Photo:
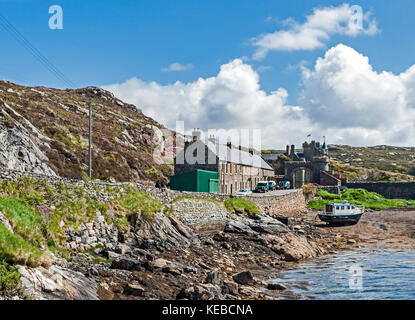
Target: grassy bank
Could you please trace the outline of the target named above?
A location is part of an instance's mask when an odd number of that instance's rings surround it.
[[[239,213],[243,213],[245,212],[252,216],[252,215],[256,215],[261,214],[261,210],[253,203],[248,200],[244,199],[236,198],[231,198],[224,201],[225,208],[230,212]]]
[[[381,195],[374,192],[370,192],[364,189],[348,189],[340,195],[330,193],[324,190],[320,189],[315,196],[319,198],[317,199],[310,200],[308,204],[309,208],[317,210],[323,210],[325,204],[336,202],[340,202],[346,200],[350,203],[357,205],[362,205],[369,209],[378,210],[382,210],[390,208],[401,208],[406,207],[411,208],[415,208],[415,201],[411,201],[403,199],[386,199]]]
[[[163,211],[161,203],[144,192],[137,189],[133,186],[126,186],[122,188],[116,188],[106,187],[99,190],[95,187],[60,183],[52,186],[43,179],[35,179],[23,177],[15,181],[6,180],[0,181],[0,211],[9,222],[13,230],[11,231],[0,223],[0,292],[9,290],[19,282],[18,272],[14,265],[25,265],[31,267],[43,266],[47,267],[51,265],[51,252],[66,257],[70,253],[66,246],[66,229],[72,227],[76,230],[82,223],[94,221],[99,213],[104,217],[107,223],[116,225],[120,231],[126,231],[130,226],[130,219],[132,215],[137,217],[142,216],[148,221],[152,220],[154,213]],[[104,199],[101,194],[105,194]]]

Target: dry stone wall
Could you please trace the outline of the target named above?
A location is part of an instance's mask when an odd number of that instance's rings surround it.
[[[249,197],[247,199],[256,204],[263,212],[272,216],[283,215],[288,216],[292,216],[302,211],[306,208],[306,200],[303,194],[302,190],[297,190],[287,194],[278,196]]]
[[[96,221],[92,222],[85,223],[75,230],[72,226],[66,230],[67,238],[66,244],[68,249],[74,249],[78,250],[85,251],[89,249],[94,248],[100,245],[109,250],[115,250],[118,242],[118,230],[116,226],[112,225],[106,223],[103,216],[98,213],[97,216]]]
[[[155,198],[172,211],[175,217],[182,221],[187,225],[206,225],[216,223],[223,223],[230,219],[230,216],[222,202],[232,197],[228,195],[208,193],[184,192],[166,189],[161,190],[151,186],[136,184],[132,184],[140,190],[144,190],[150,195]],[[91,222],[85,223],[76,228],[71,227],[66,230],[67,234],[67,246],[69,249],[84,250],[94,248],[98,245],[101,245],[107,249],[112,250],[116,249],[119,237],[117,228],[113,225],[107,223],[101,214],[97,211],[97,215]],[[280,215],[291,216],[305,209],[306,205],[306,201],[301,190],[294,190],[289,193],[282,195],[272,195],[270,194],[250,196],[244,198],[254,203],[265,213],[271,216],[276,216]],[[106,187],[118,188],[122,188],[130,183],[123,183],[85,182],[78,180],[73,180],[57,177],[31,174],[30,176],[40,178],[45,178],[50,184],[55,185],[62,182],[72,184],[81,185],[85,188],[86,192],[97,196],[103,201],[110,201],[114,194],[110,194],[106,192]],[[0,171],[0,180],[9,179],[16,179],[25,173],[10,171]]]
[[[174,216],[183,222],[188,225],[193,225],[215,223],[225,222],[229,218],[229,214],[226,209],[223,203],[221,202],[210,201],[202,199],[194,199],[184,198],[173,202],[172,207],[173,212]]]

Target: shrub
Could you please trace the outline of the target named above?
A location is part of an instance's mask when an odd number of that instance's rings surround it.
[[[114,223],[121,232],[127,231],[130,226],[129,220],[132,222],[137,221],[139,216],[150,222],[153,218],[155,213],[162,212],[162,204],[157,200],[149,195],[144,191],[140,191],[133,187],[127,187],[126,192],[121,195],[110,203],[108,210],[114,213],[116,219]]]
[[[20,283],[21,274],[18,271],[18,267],[9,265],[6,261],[2,260],[0,260],[0,292],[7,292],[17,287]]]
[[[261,214],[261,210],[255,204],[250,201],[245,199],[235,198],[231,198],[224,201],[225,208],[230,212],[238,212],[240,213],[247,212],[249,216]]]
[[[317,187],[314,185],[310,183],[311,184],[306,184],[301,187],[304,195],[307,201],[312,198],[313,198],[317,191]]]
[[[316,195],[322,198],[322,199],[329,200],[340,199],[340,195],[338,194],[333,194],[328,192],[328,191],[321,189],[319,189]]]

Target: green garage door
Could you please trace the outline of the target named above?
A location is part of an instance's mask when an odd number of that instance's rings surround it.
[[[218,191],[218,179],[209,179],[209,192],[212,193],[217,193]]]

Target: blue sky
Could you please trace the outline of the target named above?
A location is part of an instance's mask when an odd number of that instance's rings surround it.
[[[157,1],[136,1],[69,0],[64,1],[0,0],[1,13],[41,52],[78,86],[101,85],[120,82],[135,76],[145,80],[166,83],[178,80],[187,81],[215,75],[220,65],[236,57],[251,56],[254,50],[249,44],[249,39],[263,33],[278,29],[278,21],[291,17],[301,22],[314,7],[341,4],[345,1],[246,1],[236,0],[219,1],[213,0],[205,1],[171,0]],[[379,23],[382,32],[374,37],[357,37],[335,36],[327,42],[328,47],[340,42],[351,46],[360,52],[369,56],[375,69],[401,72],[414,62],[415,41],[410,41],[415,22],[411,13],[415,13],[415,2],[408,0],[393,1],[384,0],[347,2],[362,5],[363,9],[372,11]],[[52,75],[6,32],[1,28],[4,49],[0,53],[1,62],[0,76],[25,84],[59,87],[66,86]],[[272,90],[282,85],[290,91],[296,90],[299,78],[298,72],[293,72],[289,67],[303,60],[313,63],[325,50],[320,49],[310,52],[273,52],[263,61],[257,61],[252,64],[255,68],[265,64],[273,68],[261,73],[261,84],[265,90]],[[61,5],[64,13],[64,30],[50,30],[48,26],[49,15],[48,8],[55,3]],[[193,69],[185,72],[162,73],[162,68],[177,61],[194,65]],[[268,16],[276,19],[267,22]]]
[[[63,0],[58,2],[39,0],[0,0],[0,13],[10,21],[22,34],[78,87],[121,84],[134,77],[146,83],[155,82],[162,87],[180,81],[189,85],[199,78],[206,79],[217,75],[221,66],[239,57],[258,74],[260,88],[268,94],[282,87],[289,94],[283,104],[300,105],[300,94],[304,91],[302,71],[297,67],[300,63],[312,70],[317,59],[324,56],[327,50],[341,43],[367,57],[375,72],[389,71],[398,76],[414,64],[415,43],[412,39],[414,27],[415,2],[408,0],[390,1],[386,0],[344,1],[265,1],[229,0],[225,1],[147,0],[100,1],[96,0]],[[378,32],[370,35],[364,34],[353,36],[335,33],[324,41],[324,46],[309,50],[270,50],[262,60],[252,59],[256,49],[250,40],[261,35],[291,28],[282,22],[288,18],[302,24],[315,8],[335,7],[343,4],[360,5],[365,13],[370,11],[377,24]],[[3,45],[0,51],[0,77],[21,84],[63,88],[67,87],[46,69],[4,30],[0,28]],[[48,28],[49,6],[59,4],[63,9],[64,30],[52,30]],[[190,66],[188,70],[168,72],[162,71],[174,62]],[[355,143],[356,138],[344,134],[334,139],[340,142],[348,137]],[[392,138],[384,141],[398,144],[407,142]],[[383,139],[367,139],[366,143],[378,143]],[[321,128],[316,130],[320,136],[324,133]]]

